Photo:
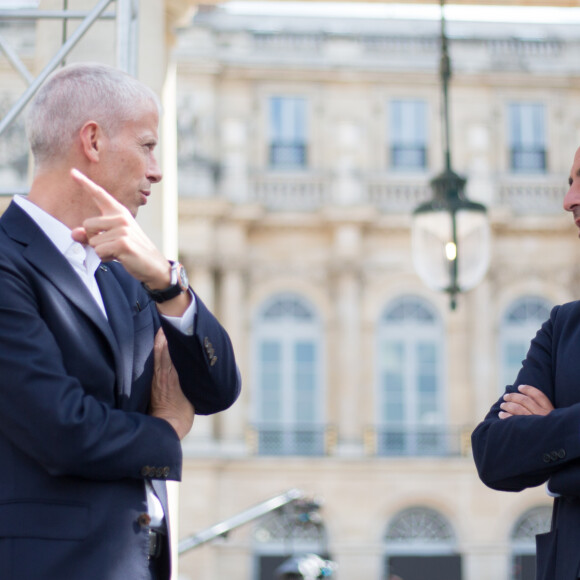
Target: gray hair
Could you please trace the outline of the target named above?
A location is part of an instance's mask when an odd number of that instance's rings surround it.
[[[51,75],[40,88],[35,98],[28,107],[26,118],[26,132],[37,165],[61,156],[69,150],[79,130],[87,121],[92,120],[98,123],[108,136],[115,135],[124,122],[135,119],[142,111],[144,106],[155,105],[160,112],[161,107],[157,95],[148,87],[129,75],[112,67],[95,63],[81,63],[66,66]]]

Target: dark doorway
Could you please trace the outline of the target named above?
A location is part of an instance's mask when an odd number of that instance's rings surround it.
[[[520,555],[515,555],[513,559],[513,571],[512,576],[513,580],[535,580],[536,564],[536,556],[533,554]]]
[[[461,556],[457,555],[442,555],[424,556],[415,555],[411,556],[392,556],[387,559],[387,573],[386,580],[462,580],[461,565]]]
[[[275,570],[294,555],[292,554],[287,554],[285,555],[261,555],[256,558],[256,565],[258,569],[255,577],[259,580],[275,580]],[[330,559],[330,556],[326,554],[317,554],[323,559]]]

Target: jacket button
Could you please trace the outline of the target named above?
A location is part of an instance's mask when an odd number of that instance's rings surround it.
[[[552,460],[555,461],[559,458],[558,452],[556,451],[552,451],[550,454]]]
[[[170,472],[170,468],[167,466],[163,468],[163,477],[167,478],[169,476]]]
[[[565,450],[563,449],[559,449],[557,453],[559,458],[561,459],[565,458],[566,454]]]
[[[140,526],[144,528],[149,526],[151,521],[151,517],[147,513],[143,513],[138,516],[137,521]]]
[[[546,453],[545,453],[542,458],[545,463],[549,463],[551,462],[551,458],[550,454]]]
[[[148,477],[152,475],[153,468],[152,468],[148,466],[144,466],[141,470],[141,475],[144,477]]]

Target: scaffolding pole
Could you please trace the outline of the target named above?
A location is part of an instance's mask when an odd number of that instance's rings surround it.
[[[290,489],[289,491],[265,501],[234,516],[198,533],[181,540],[178,545],[179,556],[192,549],[217,538],[226,536],[230,531],[234,529],[266,515],[281,507],[306,498],[303,492],[297,489]]]

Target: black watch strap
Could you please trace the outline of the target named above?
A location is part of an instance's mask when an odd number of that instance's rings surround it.
[[[154,302],[158,303],[163,303],[176,297],[187,290],[189,285],[187,274],[184,267],[178,262],[170,262],[171,266],[171,272],[170,285],[166,288],[161,290],[151,289],[143,283],[143,287]]]

